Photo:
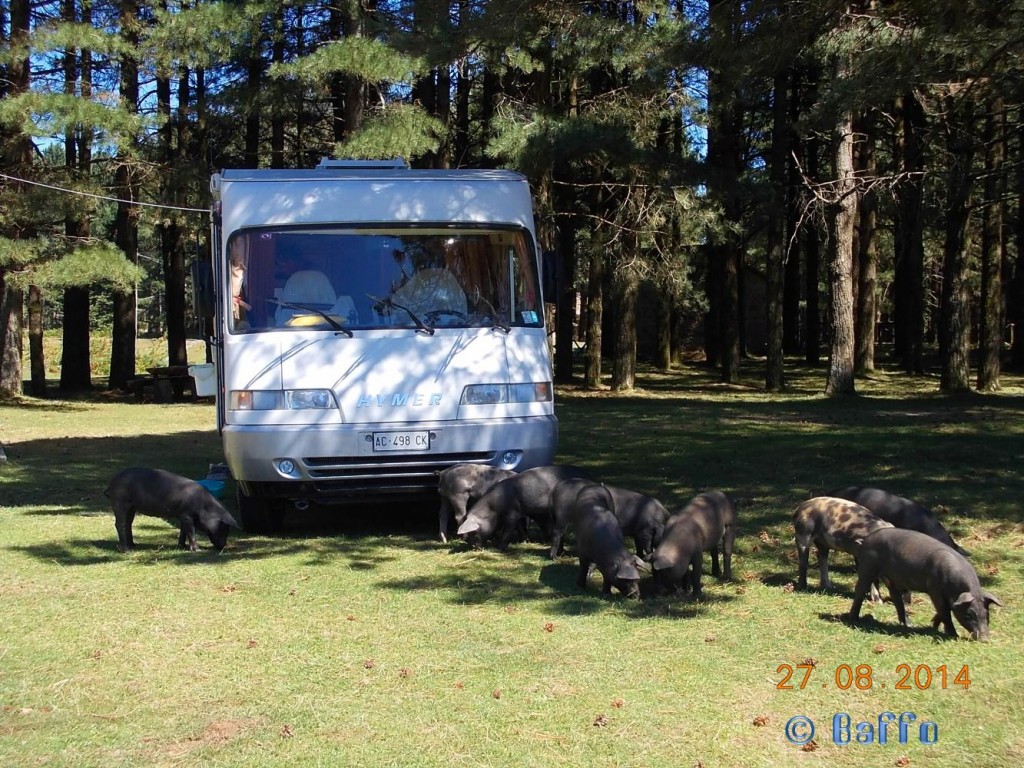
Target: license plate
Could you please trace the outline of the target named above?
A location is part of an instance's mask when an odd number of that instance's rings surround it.
[[[430,431],[398,431],[396,432],[373,432],[373,451],[427,451],[430,447]]]

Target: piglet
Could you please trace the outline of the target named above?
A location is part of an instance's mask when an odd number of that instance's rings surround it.
[[[118,549],[123,552],[133,549],[132,523],[137,513],[178,520],[180,527],[178,546],[197,552],[196,529],[205,533],[219,552],[226,547],[229,528],[241,528],[225,507],[205,488],[195,481],[161,469],[135,467],[122,470],[111,479],[104,493],[112,503],[118,537]]]
[[[656,582],[662,591],[685,589],[689,581],[695,598],[701,598],[701,581],[703,566],[703,552],[711,551],[712,575],[720,576],[718,552],[722,548],[725,580],[732,580],[731,559],[736,531],[736,513],[732,501],[721,491],[710,491],[697,495],[681,510],[668,519],[661,542],[652,553],[651,562]]]
[[[921,504],[881,489],[872,487],[852,486],[829,494],[831,496],[850,500],[866,508],[874,515],[898,528],[913,530],[924,533],[949,546],[964,556],[971,554],[955,543],[951,536],[931,510]]]
[[[514,471],[501,469],[488,465],[469,463],[463,463],[446,468],[438,473],[438,492],[442,499],[439,511],[439,525],[441,542],[446,542],[450,521],[453,515],[456,524],[461,526],[467,515],[467,508],[497,483],[514,475]]]
[[[923,533],[895,528],[882,528],[868,535],[861,544],[858,556],[858,577],[849,617],[855,620],[859,617],[861,607],[871,585],[881,577],[888,585],[900,624],[909,627],[904,597],[908,591],[927,592],[936,610],[932,625],[936,630],[941,623],[946,634],[956,638],[957,633],[952,620],[953,616],[976,639],[987,640],[989,636],[989,610],[992,605],[1002,605],[997,598],[981,588],[976,571],[962,555],[950,547]]]
[[[592,567],[596,566],[603,576],[603,594],[610,594],[613,586],[628,597],[639,597],[639,576],[638,565],[644,564],[627,550],[621,528],[612,510],[614,502],[608,489],[596,482],[581,487],[573,503],[573,523],[580,566],[577,585],[585,590]]]
[[[499,549],[507,549],[513,535],[525,518],[532,518],[550,537],[553,519],[551,505],[552,491],[560,481],[573,477],[584,477],[587,471],[571,465],[549,465],[525,470],[495,484],[470,507],[465,519],[458,529],[458,535],[476,543],[482,544],[494,539]]]
[[[657,499],[632,490],[606,485],[614,503],[613,511],[625,536],[633,538],[637,555],[643,558],[649,556],[662,537],[666,523],[670,515],[668,511]],[[553,518],[553,526],[550,556],[553,560],[562,553],[564,536],[572,520],[573,503],[579,490],[591,481],[585,478],[573,478],[560,482],[552,492],[551,503]]]

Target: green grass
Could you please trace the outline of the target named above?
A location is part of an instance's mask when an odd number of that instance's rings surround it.
[[[668,374],[644,373],[635,395],[560,390],[561,461],[583,464],[606,481],[652,493],[676,509],[697,491],[719,487],[735,497],[741,522],[732,584],[706,579],[706,600],[601,598],[598,575],[585,594],[574,587],[575,560],[548,561],[543,543],[520,543],[504,554],[435,541],[435,508],[370,507],[292,518],[285,536],[234,535],[225,554],[179,552],[173,527],[153,517],[135,521],[137,552],[120,555],[103,486],[117,468],[146,463],[200,478],[221,453],[212,404],[143,405],[104,396],[74,401],[24,400],[0,407],[0,435],[10,459],[0,469],[0,765],[99,766],[177,765],[470,766],[895,766],[1020,766],[1024,760],[1021,647],[1024,540],[1020,514],[1024,380],[1006,375],[1001,394],[948,399],[935,394],[936,382],[883,373],[858,382],[860,397],[839,403],[822,397],[823,372],[794,368],[789,393],[770,396],[759,391],[761,372],[752,367],[743,386],[722,387],[700,368]],[[891,604],[865,609],[875,617],[855,626],[836,620],[849,606],[854,575],[849,557],[833,556],[835,594],[793,592],[796,568],[789,515],[808,496],[854,483],[881,485],[931,504],[972,557],[984,584],[1006,604],[994,610],[991,642],[945,641],[926,627],[931,605],[915,602],[911,631],[898,630]],[[828,731],[833,712],[872,722],[886,709],[939,723],[938,744],[833,745]],[[895,691],[899,664],[970,668],[971,688]],[[818,750],[806,753],[785,740],[784,725],[797,713],[815,719]],[[872,665],[872,690],[838,690],[833,674],[842,665]],[[810,659],[818,664],[806,689],[779,690],[780,666]]]

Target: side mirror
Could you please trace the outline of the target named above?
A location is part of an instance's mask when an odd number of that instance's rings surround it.
[[[210,318],[214,317],[215,299],[212,261],[205,259],[193,261],[190,266],[192,285],[192,296],[193,310],[195,317],[199,319]]]
[[[543,251],[541,257],[541,271],[542,287],[545,303],[552,304],[557,303],[559,283],[560,260],[556,251]]]

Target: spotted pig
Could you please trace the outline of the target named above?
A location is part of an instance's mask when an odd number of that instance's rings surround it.
[[[892,528],[891,524],[880,519],[859,504],[836,497],[821,496],[812,498],[799,505],[793,514],[793,520],[799,560],[798,588],[806,590],[809,552],[812,543],[816,546],[819,562],[821,590],[832,589],[828,571],[829,550],[837,549],[856,556],[865,537],[879,528]]]

